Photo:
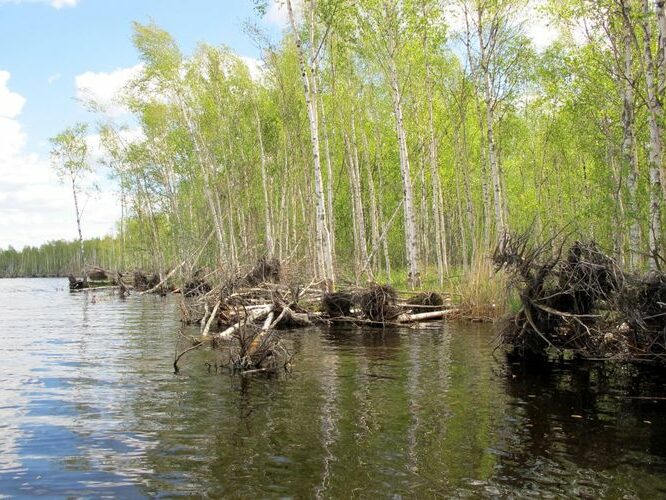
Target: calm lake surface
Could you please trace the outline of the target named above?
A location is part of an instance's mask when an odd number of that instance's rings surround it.
[[[460,323],[437,324],[415,329],[306,329],[283,334],[295,358],[292,374],[231,376],[225,371],[215,374],[216,353],[196,350],[181,361],[181,375],[171,373],[178,328],[177,298],[133,297],[123,300],[103,292],[70,294],[63,279],[19,279],[0,282],[0,496],[88,496],[143,497],[147,496],[274,497],[477,497],[500,496],[657,498],[666,496],[666,400],[665,378],[621,368],[553,366],[540,371],[492,357],[493,327]]]

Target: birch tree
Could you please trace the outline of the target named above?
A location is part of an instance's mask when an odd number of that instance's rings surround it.
[[[659,264],[659,255],[661,235],[661,225],[662,175],[662,132],[663,114],[662,97],[659,93],[659,77],[658,70],[655,66],[655,60],[652,47],[653,41],[653,30],[651,24],[652,15],[648,0],[642,0],[642,15],[640,22],[643,34],[643,53],[644,73],[647,98],[649,134],[649,143],[648,164],[650,187],[650,204],[649,214],[650,218],[649,237],[650,267],[656,269]]]
[[[86,141],[87,131],[87,124],[78,123],[61,132],[50,139],[51,147],[51,163],[61,182],[70,184],[74,204],[79,246],[79,261],[83,274],[84,282],[87,282],[87,276],[82,228],[83,208],[80,204],[80,198],[84,191],[85,176],[93,171],[88,161],[88,150]]]
[[[286,0],[286,4],[295,44],[297,49],[310,130],[314,178],[316,244],[319,261],[319,270],[321,274],[329,283],[328,287],[333,287],[335,279],[333,267],[333,258],[327,219],[320,155],[319,134],[319,123],[317,101],[317,48],[314,44],[314,38],[315,0],[308,0],[304,2],[305,16],[309,24],[310,39],[309,50],[307,55],[302,41],[291,0]]]
[[[374,61],[380,67],[387,82],[392,102],[402,184],[402,199],[405,240],[405,251],[408,275],[408,283],[413,287],[420,286],[419,258],[417,240],[417,231],[407,133],[403,109],[403,86],[398,64],[406,45],[408,33],[406,29],[407,25],[402,3],[385,0],[379,0],[374,2],[367,2],[359,7],[358,18],[363,36],[374,55]]]
[[[462,6],[468,35],[464,38],[469,43],[475,43],[473,51],[468,45],[468,56],[482,94],[487,160],[492,188],[495,228],[500,236],[508,229],[508,205],[504,185],[503,172],[496,137],[497,118],[500,104],[513,95],[522,82],[520,76],[521,66],[529,53],[527,49],[529,45],[524,37],[522,19],[527,0],[463,0]]]

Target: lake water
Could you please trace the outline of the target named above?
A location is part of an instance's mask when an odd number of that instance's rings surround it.
[[[434,324],[413,329],[307,329],[284,333],[283,337],[294,356],[292,374],[231,376],[225,369],[215,374],[216,353],[205,350],[194,351],[181,360],[181,374],[173,375],[172,365],[179,323],[176,297],[132,296],[124,300],[103,292],[70,294],[63,279],[21,279],[0,281],[0,496],[106,496],[124,497],[167,496],[339,498],[360,497],[459,497],[500,496],[657,498],[666,492],[666,375],[627,368],[549,366],[540,370],[508,363],[500,353],[493,357],[492,326],[461,323]]]

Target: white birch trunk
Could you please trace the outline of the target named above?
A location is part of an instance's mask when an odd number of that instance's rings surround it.
[[[634,86],[632,28],[626,20],[630,15],[629,8],[625,3],[623,45],[623,67],[622,71],[623,79],[622,91],[623,101],[623,113],[622,117],[623,131],[622,153],[624,168],[627,173],[627,182],[630,223],[628,267],[631,271],[639,264],[640,256],[640,227],[638,217],[639,210],[637,193],[639,177],[636,147],[635,132],[635,117],[634,108],[635,104],[634,91]]]
[[[483,47],[484,43],[482,38],[480,38],[480,44],[482,56],[482,67],[484,82],[484,95],[486,118],[486,134],[488,161],[493,189],[493,197],[495,217],[495,227],[497,232],[500,236],[504,234],[506,230],[504,209],[505,203],[503,197],[502,189],[501,174],[495,141],[494,124],[494,114],[493,109],[494,101],[492,95],[492,86],[487,61],[484,61],[485,56]]]
[[[406,132],[403,120],[401,96],[401,92],[396,64],[394,57],[393,50],[389,50],[388,67],[395,119],[396,131],[398,142],[400,165],[403,188],[403,206],[405,237],[406,254],[408,270],[408,281],[412,288],[419,286],[420,282],[415,216],[413,205],[413,194],[408,151]]]
[[[351,134],[352,168],[353,176],[352,180],[353,184],[353,200],[356,207],[355,212],[357,220],[356,223],[358,230],[359,248],[360,252],[359,256],[362,263],[365,263],[368,259],[367,243],[365,217],[362,199],[361,181],[358,150],[356,136],[356,132],[354,115],[354,111],[352,108],[351,127]]]
[[[286,0],[288,14],[295,40],[303,85],[310,130],[313,159],[314,177],[314,187],[316,215],[316,225],[315,223],[317,253],[319,257],[319,274],[326,279],[329,287],[333,287],[334,279],[333,262],[328,229],[323,188],[323,182],[320,161],[320,154],[318,124],[318,112],[316,102],[317,91],[313,56],[315,48],[311,42],[311,55],[310,67],[306,66],[305,54],[297,27],[293,10],[291,0]],[[312,6],[309,13],[311,34],[314,28]]]
[[[434,124],[433,95],[429,54],[430,49],[427,26],[427,16],[425,1],[421,6],[424,23],[423,42],[425,61],[425,78],[427,99],[428,117],[429,155],[430,177],[432,188],[432,217],[434,221],[435,251],[439,284],[443,286],[444,276],[448,266],[446,244],[446,237],[444,233],[442,208],[443,196],[441,190],[441,179],[439,174],[438,153]]]
[[[379,228],[380,227],[378,209],[373,175],[368,156],[368,143],[367,138],[364,133],[363,137],[364,139],[364,153],[366,157],[364,163],[366,172],[370,201],[371,237],[373,250],[378,248],[380,235]],[[379,259],[374,258],[375,262],[379,261]]]
[[[327,175],[326,186],[326,198],[328,221],[328,226],[331,251],[333,262],[333,266],[335,269],[335,250],[336,246],[335,239],[335,221],[333,205],[333,170],[331,158],[329,138],[324,104],[322,99],[320,99],[321,117],[321,124],[324,136],[324,145],[326,160]]]
[[[273,234],[270,201],[268,191],[268,184],[266,168],[266,156],[263,141],[263,136],[261,128],[261,123],[258,110],[255,106],[255,118],[257,130],[257,134],[260,148],[260,165],[262,181],[262,187],[264,202],[265,236],[266,251],[269,257],[273,256],[275,251],[275,247]]]
[[[649,221],[649,247],[650,259],[649,264],[651,269],[656,269],[658,265],[658,254],[660,246],[661,232],[661,202],[662,192],[661,179],[662,141],[660,125],[663,114],[663,110],[657,94],[657,86],[654,63],[651,46],[652,38],[651,28],[649,24],[649,8],[647,0],[643,0],[643,18],[641,22],[644,34],[643,53],[645,65],[645,76],[648,110],[648,122],[650,135],[648,161],[649,169],[650,196]]]
[[[73,195],[74,202],[76,214],[76,219],[79,242],[80,262],[83,280],[87,284],[87,274],[85,264],[85,259],[84,244],[82,235],[81,224],[81,213],[79,208],[77,191],[76,186],[76,179],[74,175],[72,175],[71,180]]]
[[[205,197],[209,206],[213,219],[218,246],[218,250],[220,262],[225,262],[226,246],[222,224],[221,212],[219,210],[219,205],[215,199],[216,197],[211,187],[211,176],[208,169],[213,169],[212,160],[201,139],[193,120],[181,95],[177,93],[176,98],[187,127],[192,139],[196,155],[201,168],[204,180],[203,188]]]

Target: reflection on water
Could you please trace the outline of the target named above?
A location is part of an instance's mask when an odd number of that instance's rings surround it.
[[[167,495],[334,497],[369,496],[571,496],[654,497],[666,494],[666,426],[664,376],[620,367],[539,367],[512,364],[492,356],[493,331],[487,325],[447,324],[412,329],[309,329],[285,333],[285,340],[294,355],[294,373],[275,376],[231,376],[206,370],[206,363],[215,364],[215,353],[196,350],[183,360],[181,376],[170,373],[178,324],[175,299],[131,296],[124,301],[99,291],[93,304],[90,294],[68,294],[65,280],[33,280],[0,280],[0,314],[3,324],[0,340],[0,494],[65,496],[88,495],[142,496]]]

